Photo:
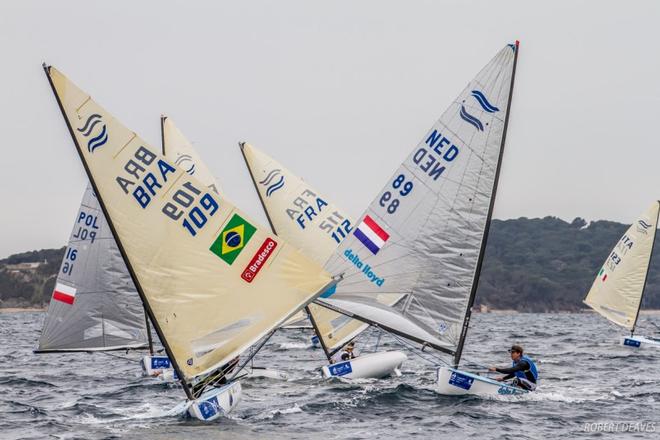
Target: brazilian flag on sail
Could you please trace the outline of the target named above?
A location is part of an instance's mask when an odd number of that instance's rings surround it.
[[[256,228],[240,216],[236,214],[234,214],[210,248],[213,253],[230,265],[234,262],[256,231]]]

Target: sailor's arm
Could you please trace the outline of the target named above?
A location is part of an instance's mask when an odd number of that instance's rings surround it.
[[[511,375],[513,376],[515,372],[521,371],[525,371],[529,368],[529,364],[525,361],[521,361],[514,366],[507,368],[501,368],[493,367],[495,371],[496,371],[503,374]]]

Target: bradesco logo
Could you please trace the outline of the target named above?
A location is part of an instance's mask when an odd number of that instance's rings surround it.
[[[268,237],[263,243],[253,257],[248,265],[243,271],[241,278],[245,280],[246,282],[251,283],[265,264],[276,248],[277,244],[272,238]]]

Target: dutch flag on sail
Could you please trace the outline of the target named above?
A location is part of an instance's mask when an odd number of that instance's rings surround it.
[[[355,237],[371,251],[375,256],[378,252],[389,238],[389,234],[382,228],[368,215],[366,215],[363,220],[354,232]]]
[[[74,303],[76,292],[76,288],[72,287],[59,283],[57,283],[54,290],[52,298],[55,300],[66,303],[71,305]]]

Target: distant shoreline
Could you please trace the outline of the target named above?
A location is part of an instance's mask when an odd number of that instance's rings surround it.
[[[11,307],[7,308],[0,308],[0,313],[8,313],[29,312],[45,312],[47,309],[44,307]]]

